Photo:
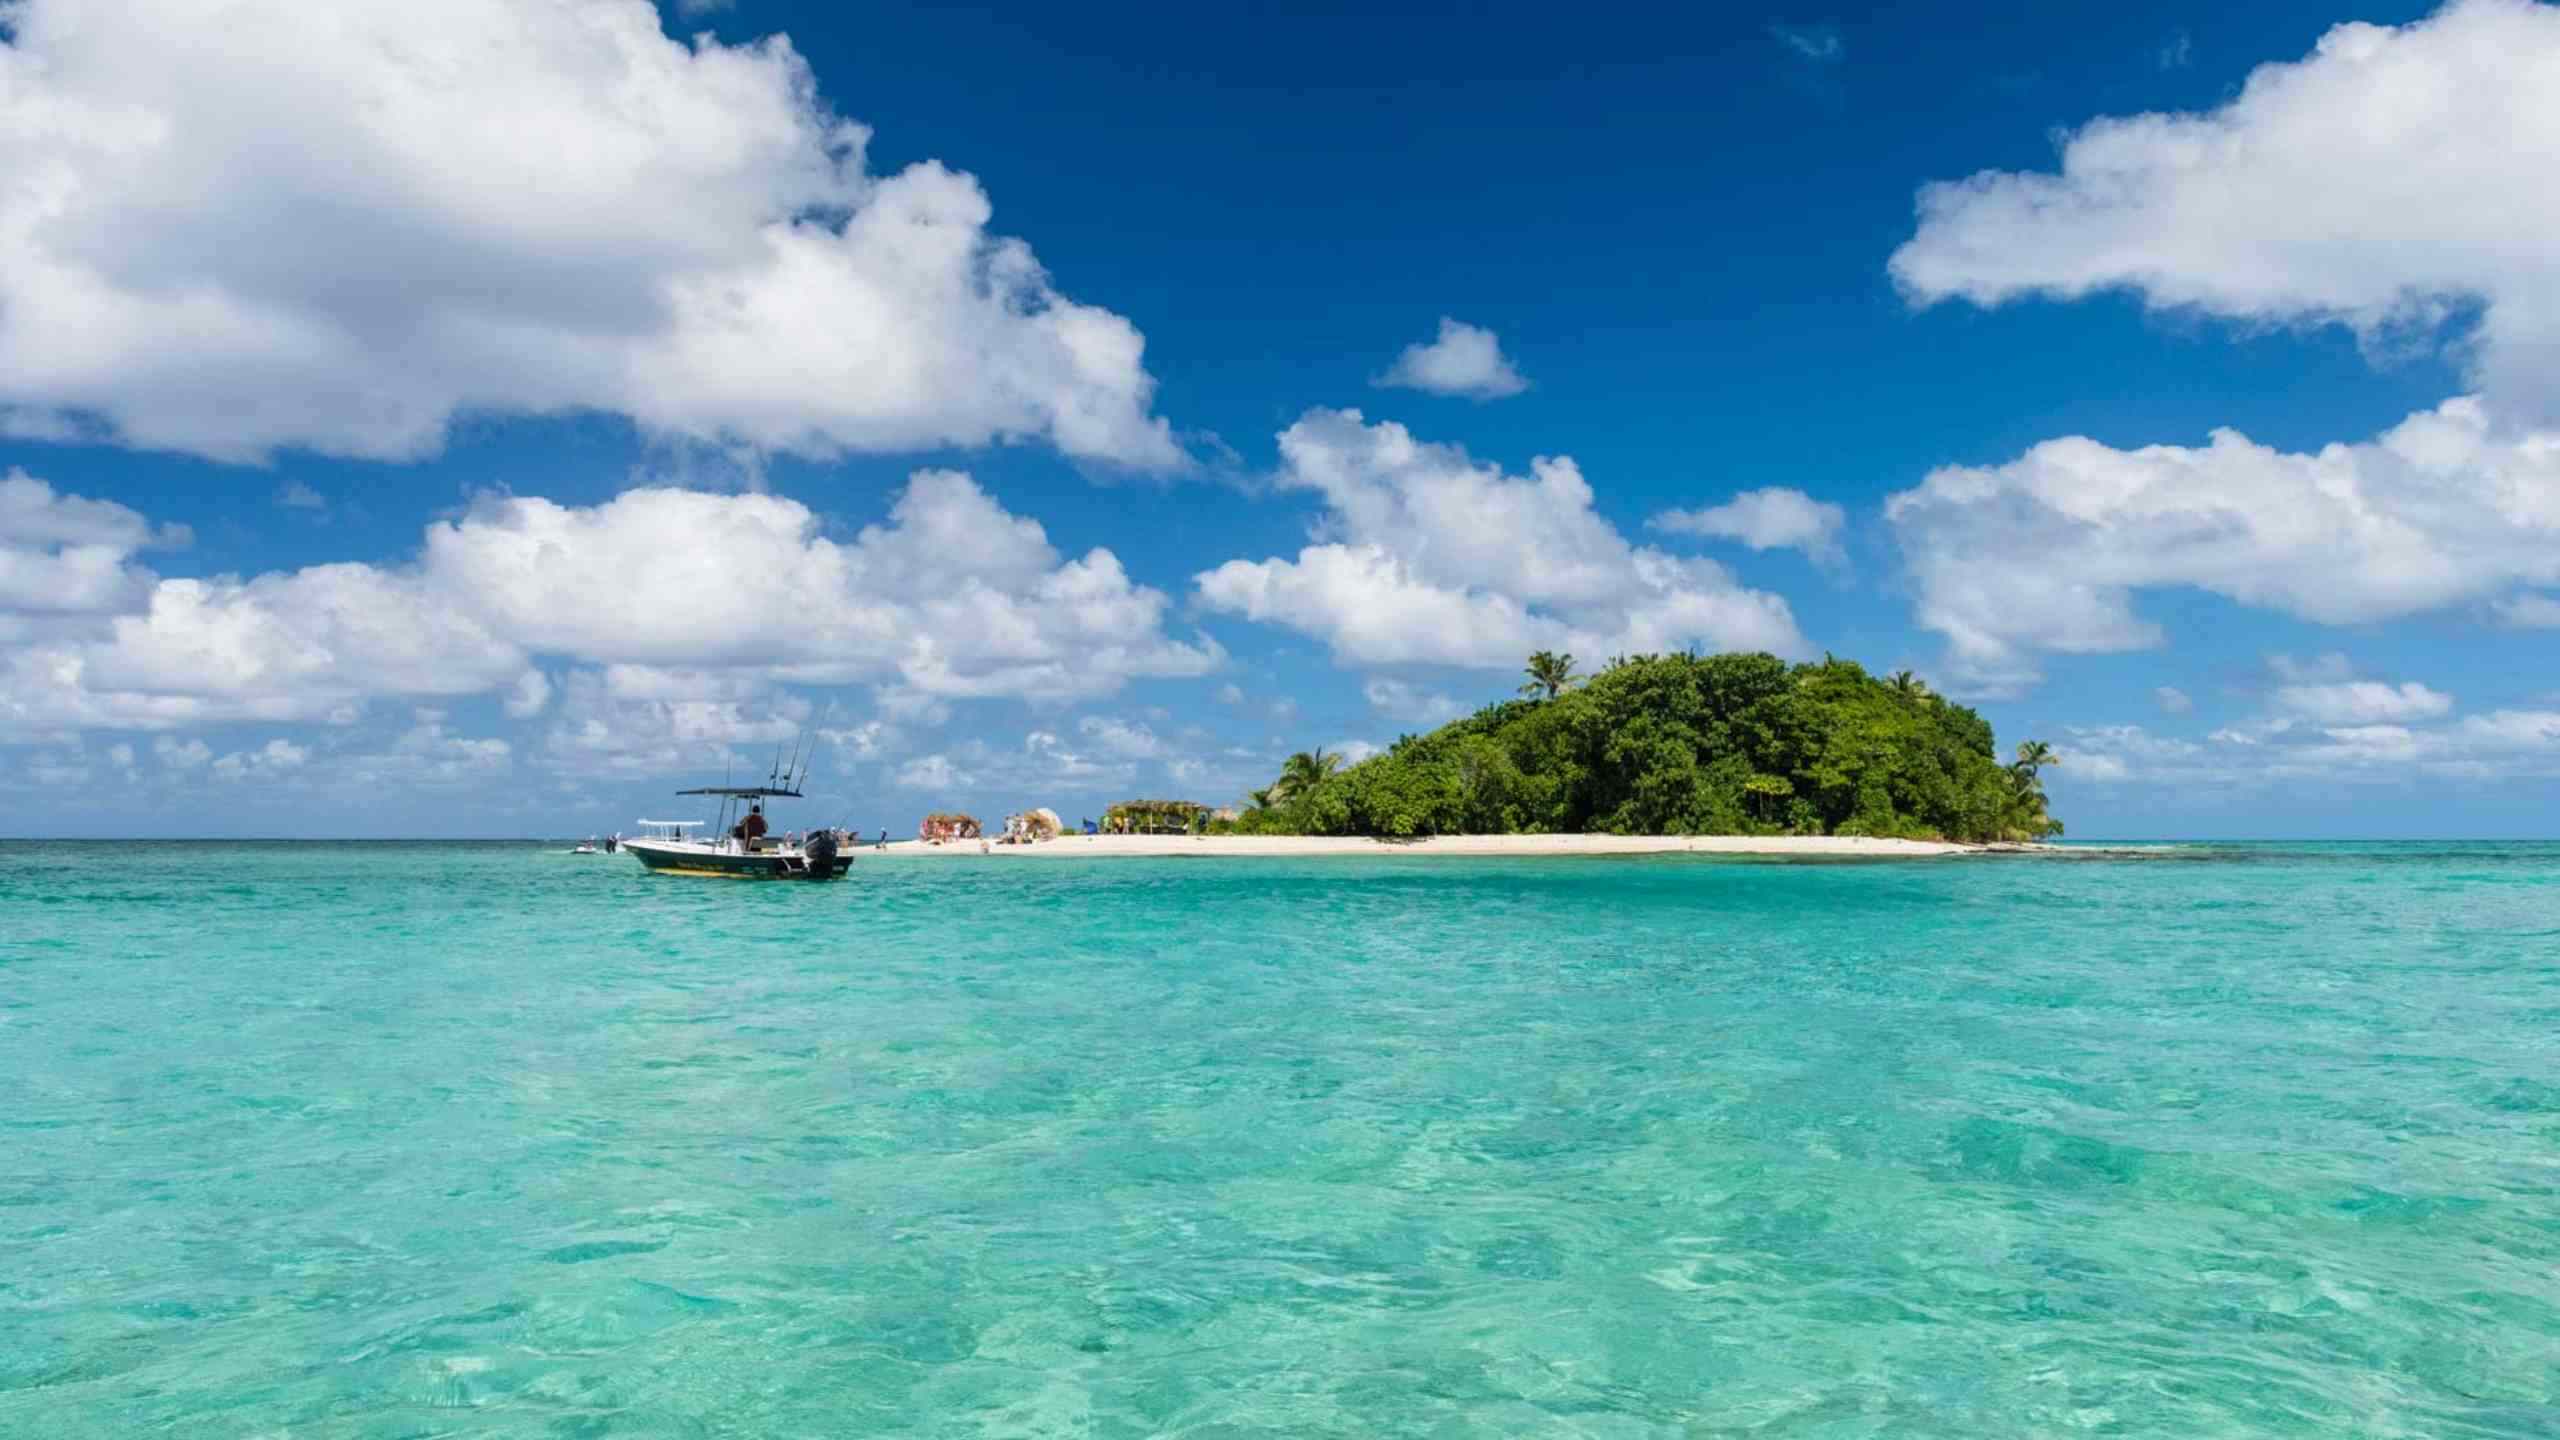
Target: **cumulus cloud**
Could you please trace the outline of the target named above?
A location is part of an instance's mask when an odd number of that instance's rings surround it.
[[[757,675],[673,672],[645,666],[618,665],[571,671],[560,684],[560,699],[542,737],[542,757],[547,770],[582,777],[656,777],[726,763],[740,746],[761,765],[762,753],[799,740],[811,711],[807,701],[779,692]]]
[[[201,768],[211,762],[212,754],[210,746],[200,739],[189,739],[182,741],[167,735],[154,738],[153,753],[163,768],[170,771],[183,772]]]
[[[1138,767],[1128,759],[1098,757],[1076,748],[1053,731],[1037,730],[1027,733],[1019,746],[1008,749],[971,738],[947,750],[914,758],[899,768],[893,782],[903,789],[941,793],[945,797],[990,790],[1083,793],[1129,784]]]
[[[1406,346],[1393,366],[1373,383],[1381,387],[1407,388],[1482,401],[1516,395],[1529,386],[1502,351],[1494,332],[1443,316],[1435,341]]]
[[[1181,464],[1127,319],[1062,295],[1024,243],[992,233],[993,206],[977,180],[930,159],[884,175],[867,168],[868,130],[833,113],[789,40],[671,39],[646,0],[458,0],[444,5],[334,5],[323,24],[289,0],[21,0],[0,45],[0,404],[13,429],[99,430],[127,444],[244,462],[286,447],[393,460],[434,452],[457,414],[616,412],[659,434],[817,456],[1034,439],[1079,457],[1155,468]]]
[[[2341,323],[2372,339],[2427,328],[2477,306],[2476,367],[2493,400],[2546,414],[2560,373],[2560,272],[2549,237],[2560,232],[2560,196],[2540,158],[2560,141],[2560,7],[2520,0],[2461,0],[2428,19],[2400,27],[2355,23],[2332,28],[2302,61],[2259,66],[2233,101],[2209,113],[2101,118],[2065,138],[2058,173],[1987,172],[1920,192],[1918,233],[1891,258],[1893,277],[1923,302],[1958,296],[1986,306],[2029,294],[2071,299],[2108,289],[2134,290],[2151,303],[2249,320]]]
[[[414,723],[381,751],[343,757],[332,768],[332,780],[371,791],[400,787],[447,786],[485,781],[511,773],[514,753],[508,741],[500,738],[466,736],[449,731],[443,711],[423,709],[415,713]]]
[[[1465,713],[1467,708],[1448,695],[1430,692],[1405,682],[1388,678],[1375,678],[1365,684],[1363,693],[1369,704],[1382,715],[1402,723],[1425,726],[1439,726]]]
[[[2392,683],[2355,677],[2352,664],[2342,655],[2334,653],[2306,661],[2283,655],[2271,656],[2268,663],[2278,682],[2269,694],[2271,709],[2279,716],[2323,725],[2350,726],[2440,718],[2454,710],[2454,698],[2416,682]]]
[[[2517,587],[2560,582],[2560,430],[2560,198],[2539,157],[2560,139],[2560,7],[2515,0],[2463,0],[2413,25],[2339,25],[2299,62],[2260,66],[2233,101],[2209,113],[2101,118],[2066,137],[2055,173],[1988,172],[1921,191],[1917,232],[1891,259],[1893,277],[1919,303],[2132,291],[2150,303],[2257,323],[2341,324],[2371,344],[2397,346],[2453,326],[2480,393],[2416,414],[2371,441],[2282,453],[2223,429],[2204,446],[2115,449],[2081,437],[2048,441],[2005,465],[1941,469],[1889,509],[1919,583],[1921,622],[1941,631],[1978,690],[2014,691],[2035,679],[2034,651],[2120,651],[2162,638],[2132,605],[2143,587],[2189,586],[2326,624],[2380,620],[2480,600],[2512,622],[2541,608]]]
[[[2248,788],[2293,782],[2406,784],[2413,775],[2472,780],[2560,778],[2560,710],[2498,709],[2432,723],[2298,726],[2269,730],[2225,729],[2199,740],[2162,735],[2135,724],[2067,728],[2063,742],[2070,757],[2062,783],[2140,783],[2200,789]]]
[[[1756,551],[1794,548],[1820,563],[1834,567],[1846,561],[1839,540],[1847,518],[1841,506],[1813,499],[1803,491],[1784,487],[1769,487],[1740,492],[1721,505],[1691,510],[1671,509],[1650,517],[1647,527],[1670,533],[1736,540]]]
[[[1161,759],[1168,755],[1169,747],[1150,727],[1142,723],[1089,715],[1078,722],[1078,733],[1109,754],[1125,759]]]
[[[306,747],[276,736],[257,749],[226,754],[212,762],[211,773],[216,779],[225,781],[272,780],[300,770],[310,758],[310,752]]]
[[[1800,654],[1806,649],[1783,598],[1741,586],[1720,564],[1633,545],[1594,509],[1593,491],[1570,458],[1538,458],[1524,477],[1476,462],[1455,446],[1421,442],[1395,423],[1366,424],[1358,411],[1310,411],[1280,436],[1282,488],[1314,491],[1325,503],[1313,542],[1292,559],[1234,560],[1196,577],[1200,599],[1214,609],[1296,629],[1324,640],[1342,661],[1375,665],[1434,663],[1509,670],[1537,648],[1590,656],[1671,650],[1689,645]]]
[[[2197,739],[2160,734],[2138,725],[2087,726],[2065,730],[2070,779],[2110,783],[2131,781],[2218,786],[2316,780],[2406,781],[2414,773],[2460,777],[2508,771],[2520,775],[2560,775],[2560,713],[2514,708],[2459,715],[2454,697],[2414,681],[2393,682],[2360,676],[2346,655],[2333,653],[2307,658],[2268,656],[2269,683],[2263,712]]]
[[[534,497],[494,497],[428,528],[420,555],[408,565],[329,564],[247,578],[123,579],[124,611],[97,620],[90,634],[19,647],[0,659],[0,733],[103,727],[159,728],[210,721],[344,719],[370,697],[438,697],[499,691],[520,719],[541,711],[551,692],[535,656],[606,668],[614,701],[728,700],[767,683],[880,683],[920,697],[1023,696],[1066,699],[1110,693],[1131,677],[1204,674],[1223,658],[1212,642],[1178,642],[1163,631],[1167,597],[1131,582],[1109,550],[1061,556],[1037,522],[1009,513],[960,472],[917,471],[886,517],[844,543],[825,537],[818,515],[787,497],[642,488],[585,508]],[[137,543],[139,518],[55,505],[41,513],[113,529],[117,545]],[[18,615],[0,593],[0,621]]]
[[[538,715],[548,706],[553,688],[549,678],[541,670],[528,668],[506,692],[503,705],[508,717],[522,719]]]
[[[2503,599],[2493,604],[2493,612],[2503,623],[2516,628],[2541,629],[2560,628],[2560,597],[2534,592],[2524,592]]]
[[[2118,652],[2161,644],[2163,632],[2137,611],[2140,590],[2186,586],[2319,623],[2374,622],[2504,595],[2520,584],[2560,583],[2560,435],[2514,432],[2499,425],[2481,401],[2466,397],[2412,417],[2370,442],[2284,453],[2223,429],[2201,448],[2158,445],[2124,450],[2079,437],[2046,441],[2005,465],[1944,467],[1888,501],[1887,514],[1916,582],[1918,621],[1947,636],[1957,677],[1978,693],[2013,693],[2036,680],[2035,652]]]
[[[183,547],[190,539],[184,527],[155,527],[137,512],[116,503],[62,494],[18,468],[0,475],[0,644],[61,632],[74,621],[126,609],[149,590],[150,573],[133,562],[138,551]]]
[[[2154,699],[2163,712],[2174,715],[2190,713],[2194,707],[2193,699],[2177,687],[2164,685],[2154,688]]]

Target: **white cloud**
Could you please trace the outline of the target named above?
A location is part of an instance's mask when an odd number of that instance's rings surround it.
[[[273,780],[301,769],[309,759],[310,751],[305,747],[277,736],[255,750],[225,754],[212,763],[212,773],[215,778],[226,781]]]
[[[110,762],[120,771],[131,772],[136,766],[136,752],[130,743],[119,742],[108,747],[107,754]]]
[[[2162,70],[2184,69],[2192,63],[2193,49],[2193,39],[2189,31],[2182,27],[2173,31],[2169,39],[2160,46],[2155,55],[2156,66]]]
[[[2319,724],[2344,725],[2390,722],[2440,717],[2452,711],[2452,697],[2412,681],[2395,686],[2381,681],[2351,681],[2342,683],[2280,686],[2273,693],[2271,700],[2276,709]]]
[[[1339,659],[1364,664],[1438,663],[1507,670],[1541,647],[1587,656],[1672,650],[1689,644],[1801,654],[1805,647],[1783,598],[1743,587],[1720,564],[1633,545],[1593,508],[1593,491],[1570,458],[1538,458],[1525,478],[1474,461],[1457,447],[1421,442],[1395,423],[1366,424],[1358,411],[1310,411],[1280,436],[1282,487],[1319,492],[1326,505],[1314,540],[1293,560],[1231,561],[1196,578],[1201,598],[1211,608],[1297,629],[1326,641]]]
[[[2087,781],[2225,790],[2307,783],[2407,783],[2414,777],[2515,780],[2560,777],[2560,712],[2503,708],[2435,723],[2267,726],[2216,731],[2201,742],[2159,735],[2135,725],[2076,727],[2065,731],[2066,763],[2053,773],[2064,787]]]
[[[210,763],[212,756],[211,748],[201,739],[188,739],[182,742],[167,734],[154,738],[153,753],[164,769],[183,772],[200,768]]]
[[[2522,592],[2493,603],[2492,611],[2503,623],[2516,628],[2560,629],[2560,597],[2534,592]]]
[[[1128,320],[1061,295],[1025,244],[990,233],[991,204],[975,179],[929,160],[880,176],[866,168],[867,129],[834,115],[789,41],[673,40],[645,0],[495,0],[330,6],[325,24],[290,0],[21,0],[0,44],[0,412],[17,428],[105,428],[124,443],[239,461],[291,447],[395,460],[434,452],[457,413],[619,413],[655,433],[818,456],[1037,439],[1079,457],[1158,468],[1181,465]]]
[[[529,718],[539,714],[549,705],[553,688],[548,676],[539,669],[527,668],[507,691],[503,704],[505,713],[512,718]]]
[[[1800,25],[1772,21],[1766,28],[1766,33],[1783,47],[1800,58],[1822,64],[1835,63],[1845,58],[1846,47],[1837,27],[1828,23]]]
[[[772,495],[636,490],[589,508],[529,497],[496,497],[429,529],[417,561],[400,567],[340,563],[250,577],[153,580],[128,566],[97,601],[131,607],[94,623],[89,634],[20,647],[0,658],[0,735],[92,726],[156,728],[220,720],[348,718],[366,698],[451,696],[501,690],[519,717],[540,711],[550,684],[530,662],[538,654],[605,668],[618,699],[730,699],[772,683],[889,682],[929,707],[938,697],[1001,696],[1066,699],[1111,693],[1130,677],[1199,675],[1222,658],[1213,642],[1177,642],[1163,632],[1166,596],[1131,582],[1109,550],[1062,557],[1036,522],[1010,514],[959,472],[917,471],[885,520],[842,543],[823,537],[818,516],[796,502]],[[112,523],[130,544],[140,517],[78,512],[84,523]],[[0,625],[12,621],[11,597],[0,591]]]
[[[2505,594],[2519,584],[2560,583],[2560,435],[2505,431],[2477,399],[2458,399],[2406,420],[2374,441],[2306,453],[2277,451],[2223,429],[2205,447],[2151,446],[2125,451],[2079,437],[2047,441],[2002,466],[1942,468],[1888,501],[1887,513],[1917,584],[1919,623],[1947,635],[1959,679],[1979,692],[2016,691],[2035,679],[2034,651],[2107,652],[2153,647],[2165,637],[2134,608],[2141,589],[2186,586],[2323,624],[2384,620]]]
[[[2177,687],[2163,685],[2155,688],[2154,693],[2155,700],[2162,712],[2174,715],[2190,713],[2194,707],[2193,699]]]
[[[149,590],[150,573],[131,562],[140,550],[184,547],[190,538],[184,527],[153,527],[141,514],[116,503],[57,493],[44,482],[14,468],[0,475],[0,643],[29,640],[61,630],[67,623],[128,608]]]
[[[2327,726],[2358,726],[2432,719],[2450,714],[2454,707],[2453,697],[2413,681],[2399,684],[2357,678],[2345,655],[2333,653],[2305,661],[2284,655],[2269,656],[2269,667],[2278,680],[2268,699],[2276,716]]]
[[[1519,394],[1529,385],[1502,351],[1495,332],[1442,317],[1435,341],[1406,346],[1393,366],[1372,383],[1382,387],[1411,388],[1442,395],[1487,400]]]
[[[1238,706],[1244,704],[1245,696],[1240,687],[1231,681],[1220,685],[1215,697],[1218,703],[1230,706]]]
[[[1078,733],[1110,754],[1126,759],[1157,759],[1167,756],[1168,746],[1145,724],[1089,715],[1078,723]]]
[[[1334,753],[1340,755],[1345,766],[1358,764],[1381,753],[1382,747],[1371,742],[1355,739],[1337,740],[1329,749]]]
[[[900,738],[897,731],[885,722],[876,719],[856,725],[821,728],[816,732],[822,742],[839,748],[848,759],[859,761],[881,758]]]
[[[2416,682],[2393,683],[2359,677],[2344,654],[2330,653],[2314,657],[2270,656],[2266,711],[2252,720],[2216,729],[2201,741],[2153,733],[2138,725],[2079,727],[2066,731],[2064,770],[2070,780],[2227,786],[2299,781],[2407,781],[2412,775],[2477,776],[2504,769],[2520,776],[2560,775],[2560,713],[2511,709],[2457,716],[2454,698]]]
[[[1943,469],[1890,505],[1919,586],[1921,622],[1947,634],[1958,666],[1981,691],[2015,691],[2035,679],[2034,651],[2117,651],[2160,641],[2131,603],[2142,587],[2190,586],[2320,623],[2357,623],[2486,600],[2513,618],[2537,611],[2516,587],[2560,582],[2560,341],[2560,197],[2540,157],[2560,140],[2560,7],[2515,0],[2464,0],[2410,26],[2339,25],[2301,62],[2261,66],[2234,100],[2211,113],[2101,118],[2066,138],[2057,173],[1988,173],[1922,190],[1918,231],[1892,258],[1893,276],[1920,303],[1958,297],[1979,304],[2127,289],[2151,303],[2254,323],[2343,324],[2369,344],[2394,348],[2462,324],[2457,340],[2480,392],[2412,416],[2374,440],[2285,454],[2223,429],[2205,446],[2118,450],[2081,437],[2049,441],[2004,466]]]
[[[1363,693],[1369,704],[1385,717],[1402,723],[1435,727],[1466,713],[1466,707],[1448,695],[1426,692],[1412,684],[1389,678],[1377,678],[1366,682]]]
[[[1839,540],[1847,518],[1841,506],[1816,500],[1798,489],[1770,487],[1740,492],[1721,505],[1693,510],[1668,509],[1648,519],[1648,527],[1667,532],[1736,540],[1756,551],[1786,548],[1797,549],[1818,562],[1836,566],[1845,561]]]
[[[916,758],[899,769],[893,783],[906,789],[950,790],[971,784],[970,778],[957,770],[947,756],[937,753]]]
[[[512,746],[503,738],[463,736],[450,732],[440,711],[420,710],[413,725],[381,752],[343,757],[331,767],[333,781],[370,791],[399,787],[440,786],[485,782],[509,773],[513,764]]]
[[[805,731],[811,710],[805,701],[773,691],[769,686],[729,676],[692,677],[637,665],[573,670],[561,681],[559,702],[542,740],[544,763],[550,771],[584,777],[658,777],[716,772],[738,765],[761,774],[775,749],[796,742]]]
[[[1006,750],[975,739],[965,740],[945,751],[918,757],[899,769],[894,783],[906,789],[935,791],[955,800],[961,793],[986,796],[991,803],[1025,807],[1045,803],[1047,797],[1069,794],[1088,795],[1130,784],[1138,769],[1130,758],[1098,759],[1074,748],[1053,731],[1035,730],[1027,733],[1019,747]]]
[[[2109,289],[2135,290],[2151,303],[2250,320],[2345,324],[2372,340],[2435,327],[2458,310],[2478,306],[2477,370],[2494,403],[2547,418],[2560,374],[2560,273],[2550,237],[2560,233],[2560,196],[2542,159],[2560,140],[2560,7],[2519,0],[2464,0],[2410,26],[2338,25],[2302,61],[2258,67],[2235,99],[2213,112],[2100,118],[2064,139],[2059,173],[1988,172],[1921,191],[1919,232],[1892,257],[1892,275],[1919,300],[1961,297],[1986,306],[2027,294],[2074,298]]]
[[[288,508],[318,510],[327,508],[327,501],[318,491],[306,483],[296,479],[280,486],[276,494],[276,504]]]

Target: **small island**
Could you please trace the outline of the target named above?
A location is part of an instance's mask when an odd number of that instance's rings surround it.
[[[2058,758],[2044,742],[2027,741],[2002,763],[1990,725],[1973,709],[1943,699],[1908,671],[1884,679],[1840,658],[1793,665],[1765,652],[1615,658],[1587,680],[1575,676],[1572,656],[1541,652],[1530,657],[1522,698],[1501,702],[1349,766],[1323,751],[1302,752],[1232,820],[1211,826],[1212,835],[1401,838],[1437,836],[1826,837],[1973,845],[2046,840],[2064,828],[2048,811],[2039,772]]]
[[[1907,670],[1881,679],[1845,659],[1792,665],[1765,652],[1616,658],[1588,679],[1576,675],[1571,655],[1540,652],[1529,658],[1522,694],[1355,763],[1321,749],[1291,755],[1278,779],[1229,810],[1183,801],[1130,801],[1110,808],[1102,822],[1048,843],[908,844],[882,848],[899,855],[1186,856],[1442,855],[1497,856],[1696,854],[1861,858],[1940,856],[2031,844],[2060,835],[2064,826],[2048,812],[2040,771],[2060,761],[2050,745],[2029,739],[2002,762],[1989,724],[1973,709],[1945,700]]]

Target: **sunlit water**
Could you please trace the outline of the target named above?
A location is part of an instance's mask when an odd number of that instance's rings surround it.
[[[2549,1436],[2560,1434],[2560,848],[2261,848],[2165,858],[1774,865],[1696,860],[866,861],[832,887],[649,878],[632,861],[507,846],[0,846],[0,1435],[56,1437],[1138,1435]]]

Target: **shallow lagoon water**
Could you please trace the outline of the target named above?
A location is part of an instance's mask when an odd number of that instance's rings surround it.
[[[836,886],[695,882],[519,845],[9,845],[0,860],[0,1436],[962,1436],[2549,1436],[2560,1433],[2560,846],[2237,847],[2143,857],[1791,864],[1723,860],[867,861]]]

